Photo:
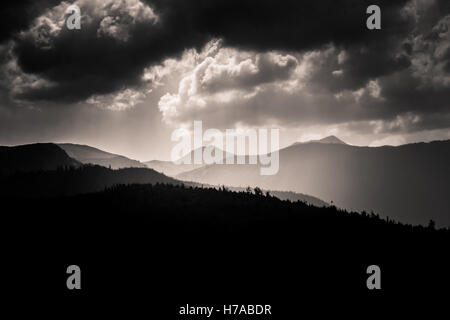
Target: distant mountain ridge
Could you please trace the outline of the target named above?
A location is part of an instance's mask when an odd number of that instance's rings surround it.
[[[111,153],[90,146],[68,143],[62,143],[57,145],[66,151],[69,156],[75,159],[84,164],[92,164],[104,166],[113,169],[129,168],[133,167],[138,168],[146,168],[147,166],[139,161],[130,159],[124,156]]]

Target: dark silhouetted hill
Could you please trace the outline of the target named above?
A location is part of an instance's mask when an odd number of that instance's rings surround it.
[[[24,173],[19,173],[4,177],[0,177],[0,192],[5,195],[11,196],[28,197],[36,198],[46,196],[69,195],[100,191],[117,184],[147,184],[164,183],[181,184],[181,182],[150,169],[144,168],[128,168],[115,170],[96,165],[86,165],[76,168],[61,168],[51,171],[43,171]]]
[[[15,277],[4,277],[4,281],[13,280],[14,288],[21,289],[56,292],[65,291],[66,269],[68,265],[76,263],[83,271],[83,295],[106,299],[109,305],[112,297],[123,299],[133,293],[141,295],[151,289],[161,301],[185,303],[185,299],[206,300],[212,296],[221,301],[229,297],[246,301],[253,299],[265,299],[283,306],[282,310],[298,310],[298,299],[287,286],[308,295],[315,293],[321,298],[324,294],[334,292],[334,298],[362,292],[373,303],[374,293],[367,290],[366,283],[368,266],[374,264],[381,266],[382,296],[409,293],[428,295],[448,289],[449,281],[447,252],[450,235],[449,230],[435,230],[432,224],[428,227],[405,225],[385,220],[374,214],[349,212],[332,207],[320,208],[297,202],[284,201],[255,192],[243,192],[156,184],[152,185],[117,185],[99,193],[33,199],[0,195],[0,201],[3,205],[1,218],[7,237],[14,242],[14,256],[4,260],[14,262]],[[32,265],[35,279],[29,288],[29,278],[23,277]]]
[[[66,152],[55,144],[49,143],[39,143],[37,144],[33,144],[9,147],[4,146],[0,146],[0,175],[7,175],[16,172],[28,172],[42,170],[54,170],[60,167],[80,166],[79,162],[69,157]]]
[[[33,172],[22,172],[2,177],[0,175],[0,192],[5,195],[35,197],[65,195],[72,195],[100,191],[117,184],[144,184],[167,183],[175,185],[179,185],[183,184],[187,186],[222,189],[221,187],[177,180],[166,176],[152,169],[142,168],[127,168],[115,170],[96,165],[81,165],[78,167],[61,167],[56,170],[40,170]],[[328,203],[314,197],[298,193],[266,190],[261,190],[262,193],[270,192],[268,193],[283,200],[301,201],[318,206],[328,206]],[[240,192],[248,188],[231,188],[229,190]]]
[[[261,194],[268,194],[272,196],[276,197],[281,200],[287,200],[295,202],[298,201],[304,202],[311,205],[319,207],[329,206],[330,204],[318,198],[308,195],[300,193],[282,191],[272,190],[268,190],[260,189]],[[231,191],[239,192],[243,192],[248,190],[248,188],[223,186],[222,188]],[[206,188],[211,187],[215,187],[210,185],[205,185]],[[197,183],[192,186],[203,186]]]

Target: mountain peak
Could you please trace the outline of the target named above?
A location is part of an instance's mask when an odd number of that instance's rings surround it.
[[[297,142],[292,145],[295,145],[312,143],[333,144],[339,144],[346,145],[346,143],[335,136],[333,135],[331,135],[324,138],[316,140],[312,140],[303,142]]]
[[[324,138],[323,139],[310,141],[311,142],[323,143],[330,144],[346,144],[346,143],[335,136],[333,135],[331,135]]]

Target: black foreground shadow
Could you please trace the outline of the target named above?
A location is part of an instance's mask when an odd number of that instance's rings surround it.
[[[188,303],[197,305],[248,304],[271,304],[274,310],[273,319],[287,319],[309,308],[318,314],[352,310],[362,306],[382,308],[397,304],[398,299],[417,299],[423,302],[430,297],[444,298],[450,284],[448,254],[450,230],[435,230],[433,225],[426,227],[405,225],[381,219],[375,214],[348,212],[332,207],[314,207],[301,202],[282,201],[270,195],[256,191],[236,193],[226,190],[204,189],[171,184],[117,185],[100,192],[74,195],[38,195],[46,189],[42,173],[20,175],[20,183],[9,176],[10,185],[2,184],[2,206],[1,223],[4,252],[4,288],[10,300],[42,310],[55,310],[56,305],[67,311],[85,314],[88,309],[106,314],[141,311],[161,319],[182,319],[177,314],[178,308]],[[82,272],[82,290],[69,291],[66,286],[66,268],[73,264],[80,265]],[[381,290],[368,290],[366,286],[366,268],[373,263],[381,268]],[[28,190],[25,196],[11,190]],[[19,312],[30,312],[29,308],[18,308]],[[214,318],[235,319],[227,317],[216,314]],[[43,188],[33,193],[30,187]],[[13,179],[18,184],[12,189]],[[74,181],[66,178],[67,185]],[[340,309],[329,308],[334,305]]]

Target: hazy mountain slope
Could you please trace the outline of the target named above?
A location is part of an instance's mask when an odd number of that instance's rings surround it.
[[[155,160],[151,160],[143,163],[149,168],[153,169],[157,171],[165,174],[169,176],[175,176],[181,173],[193,170],[202,166],[203,165],[185,164],[176,164],[170,161]]]
[[[176,178],[213,184],[222,184],[236,186],[259,186],[266,189],[287,190],[309,194],[343,207],[358,210],[373,210],[384,216],[389,216],[404,222],[425,224],[431,219],[436,220],[438,225],[450,225],[450,199],[448,192],[450,185],[450,141],[435,141],[437,142],[412,144],[396,147],[359,147],[341,144],[307,143],[293,145],[280,151],[280,170],[276,176],[259,176],[259,166],[245,165],[212,165],[181,174]]]
[[[272,195],[282,200],[298,201],[302,201],[319,207],[328,205],[330,204],[316,197],[300,193],[282,191],[270,190],[263,190],[264,193],[268,191]],[[161,161],[156,160],[145,162],[145,164],[148,164],[148,167],[160,172],[169,176],[175,176],[181,173],[190,171],[194,165],[182,165],[184,164],[177,165],[171,162],[167,161]],[[234,187],[226,186],[227,189],[238,192],[246,190],[246,187]],[[192,183],[188,180],[183,180],[183,182],[189,185],[201,185],[196,182]],[[209,184],[205,184],[204,187],[212,187],[221,188],[217,185]]]
[[[180,158],[180,164],[177,164],[171,161],[153,160],[144,162],[148,168],[151,168],[157,171],[173,177],[184,172],[190,171],[204,166],[204,164],[194,164],[194,155],[197,150],[192,150],[187,154]],[[215,148],[209,152],[215,156],[216,152],[221,152],[223,159],[233,156],[233,155],[222,150],[217,148]],[[201,149],[202,154],[206,147],[202,147]],[[196,149],[200,151],[200,148]],[[186,164],[186,162],[189,163],[191,164]]]
[[[81,164],[79,162],[69,157],[67,153],[55,144],[49,143],[41,143],[37,144],[33,144],[9,147],[0,146],[0,174],[10,174],[18,171],[23,172],[27,172],[39,170],[53,170],[59,167],[70,166],[77,166]]]
[[[136,160],[130,159],[124,156],[119,155],[110,153],[104,151],[90,146],[66,143],[64,144],[58,144],[61,148],[65,150],[69,156],[85,164],[94,164],[109,167],[112,169],[129,168],[134,167],[141,168],[145,168],[146,165]]]

